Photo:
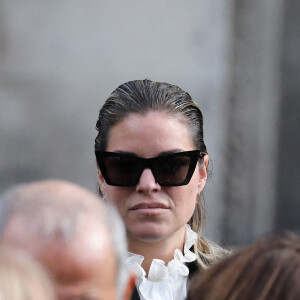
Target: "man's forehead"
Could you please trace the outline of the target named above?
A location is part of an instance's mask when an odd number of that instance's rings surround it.
[[[101,224],[92,218],[84,224],[74,239],[66,241],[60,237],[55,237],[44,239],[40,237],[35,233],[27,230],[24,222],[28,222],[20,215],[15,215],[8,224],[3,236],[3,243],[5,243],[18,248],[24,250],[40,262],[46,268],[53,278],[57,285],[63,287],[64,290],[69,289],[81,291],[88,290],[88,286],[98,285],[104,280],[103,276],[107,277],[108,282],[116,283],[117,271],[117,261],[107,229],[99,225]]]
[[[100,247],[87,246],[78,240],[78,244],[69,244],[65,246],[61,243],[55,243],[46,251],[40,250],[37,258],[51,274],[56,284],[59,293],[70,295],[89,295],[91,299],[94,299],[91,295],[96,295],[102,292],[102,290],[109,289],[115,291],[117,286],[116,282],[117,274],[117,261],[110,243],[105,243]],[[94,298],[99,300],[99,297]]]
[[[47,227],[43,229],[43,224],[38,223],[37,220],[29,218],[19,213],[15,213],[10,218],[4,229],[2,237],[2,242],[24,244],[29,243],[37,246],[46,247],[48,246],[44,244],[49,244],[53,246],[62,247],[69,247],[72,251],[76,250],[80,252],[83,247],[93,250],[99,251],[103,250],[107,251],[107,248],[112,247],[111,243],[111,239],[108,227],[97,218],[94,216],[79,218],[76,227],[76,232],[71,237],[66,236],[58,231],[53,230],[53,232],[47,232]],[[62,224],[67,223],[62,220]]]

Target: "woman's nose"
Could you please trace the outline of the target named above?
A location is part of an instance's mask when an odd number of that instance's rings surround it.
[[[152,169],[147,168],[145,169],[144,169],[141,175],[138,183],[136,187],[136,191],[138,192],[142,192],[149,193],[153,191],[158,191],[161,189],[160,185],[156,182],[155,178],[151,170]]]

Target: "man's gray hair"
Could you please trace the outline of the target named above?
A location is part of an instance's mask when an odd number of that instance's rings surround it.
[[[13,187],[4,192],[0,197],[0,241],[1,241],[6,227],[8,223],[13,215],[19,215],[29,220],[26,230],[30,231],[44,239],[50,239],[56,237],[60,238],[67,242],[71,242],[77,236],[82,218],[87,216],[98,220],[108,233],[108,236],[111,240],[113,250],[117,260],[117,280],[118,298],[122,298],[128,278],[128,274],[124,264],[127,253],[127,246],[125,228],[121,219],[116,209],[109,204],[104,202],[100,197],[97,201],[101,201],[101,205],[92,205],[83,199],[64,199],[64,201],[58,201],[47,194],[31,193],[30,197],[24,195],[24,190],[28,188],[28,184],[21,184]],[[94,195],[96,199],[99,196]],[[87,194],[91,192],[86,191]]]

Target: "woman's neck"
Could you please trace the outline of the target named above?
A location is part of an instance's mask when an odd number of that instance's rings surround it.
[[[142,266],[146,273],[146,276],[148,276],[149,269],[153,259],[160,259],[164,261],[167,265],[169,261],[174,258],[174,252],[177,248],[183,252],[184,243],[185,237],[185,228],[180,230],[174,234],[170,236],[164,239],[153,241],[146,241],[130,235],[128,235],[128,248],[130,252],[144,256],[144,260]]]

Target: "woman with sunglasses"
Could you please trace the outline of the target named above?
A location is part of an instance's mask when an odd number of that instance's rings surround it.
[[[199,108],[189,95],[178,87],[170,84],[148,80],[137,80],[122,84],[109,96],[100,111],[96,127],[99,132],[95,140],[95,150],[99,171],[99,189],[102,196],[116,206],[125,224],[127,232],[129,255],[126,261],[128,268],[135,271],[137,277],[136,286],[137,290],[133,297],[135,299],[160,300],[182,300],[186,298],[188,279],[195,270],[204,269],[224,256],[227,252],[206,239],[201,233],[204,218],[204,214],[200,195],[206,183],[208,163],[209,159],[203,137],[203,117]]]

